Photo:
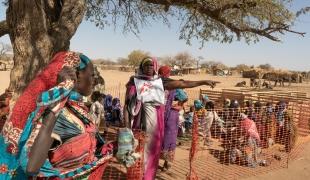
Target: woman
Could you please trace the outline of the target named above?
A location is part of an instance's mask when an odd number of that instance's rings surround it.
[[[206,118],[207,112],[204,105],[201,100],[196,100],[194,101],[195,113],[193,114],[196,114],[198,119],[199,125],[200,125],[199,132],[200,135],[203,136],[203,139],[206,140],[206,135],[207,137],[206,131],[207,133],[206,127],[207,121],[206,123]]]
[[[241,120],[240,127],[242,136],[245,138],[245,145],[244,149],[245,161],[246,162],[248,167],[256,167],[258,160],[258,148],[260,141],[260,136],[257,129],[256,124],[253,120],[249,119],[246,114],[241,113]]]
[[[56,54],[48,66],[40,72],[32,82],[31,82],[17,101],[13,109],[11,117],[6,123],[0,138],[0,163],[5,171],[0,174],[0,179],[26,179],[32,177],[37,177],[43,179],[69,179],[80,177],[91,179],[101,179],[104,169],[112,155],[113,148],[110,144],[104,145],[104,141],[99,135],[93,120],[89,114],[87,109],[82,101],[82,96],[87,96],[92,93],[94,72],[93,65],[88,58],[84,55],[73,52],[61,52]]]
[[[120,99],[118,98],[113,98],[112,103],[112,122],[116,125],[118,126],[122,124],[123,122],[123,109],[120,103]]]
[[[112,95],[109,94],[105,96],[104,101],[104,109],[105,119],[107,123],[107,125],[112,122],[112,102],[113,98]]]
[[[164,121],[165,125],[164,130],[164,138],[163,143],[162,156],[165,161],[164,164],[164,168],[169,169],[170,165],[169,166],[169,162],[173,162],[175,153],[175,151],[177,144],[176,142],[179,129],[179,119],[180,121],[179,112],[184,109],[183,108],[183,104],[187,101],[187,96],[185,92],[181,89],[176,89],[178,90],[171,90],[167,99],[165,107]],[[174,101],[176,101],[176,104],[173,104]]]
[[[146,57],[141,62],[136,76],[130,78],[130,79],[126,86],[127,87],[124,111],[124,115],[126,126],[135,129],[142,129],[146,134],[147,138],[144,150],[144,179],[149,179],[153,180],[155,177],[161,150],[164,133],[164,111],[165,95],[164,90],[171,90],[179,88],[190,88],[202,85],[209,85],[213,88],[217,82],[209,81],[187,81],[173,80],[166,78],[158,78],[158,64],[156,58]]]
[[[164,136],[162,153],[162,157],[165,161],[164,164],[164,168],[169,169],[170,165],[169,164],[169,160],[171,163],[174,159],[175,150],[178,132],[179,116],[179,111],[184,108],[183,107],[183,102],[187,100],[187,96],[183,90],[179,89],[175,90],[166,90],[165,93],[165,100],[164,127]],[[160,77],[167,78],[169,78],[171,70],[172,69],[168,66],[163,66],[159,68],[159,73]]]

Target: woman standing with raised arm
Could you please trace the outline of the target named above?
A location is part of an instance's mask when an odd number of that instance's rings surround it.
[[[146,136],[147,138],[144,150],[144,179],[148,179],[153,180],[155,177],[161,151],[163,138],[164,138],[164,108],[165,94],[164,90],[171,90],[179,88],[181,89],[186,88],[191,88],[203,85],[215,86],[217,82],[205,80],[206,81],[194,81],[174,80],[167,78],[160,78],[158,75],[158,64],[156,59],[151,57],[146,57],[141,62],[136,76],[130,78],[130,79],[126,86],[127,87],[124,111],[124,118],[127,127],[135,129],[141,129],[146,132]]]

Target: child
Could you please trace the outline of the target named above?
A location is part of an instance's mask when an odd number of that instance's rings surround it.
[[[91,96],[91,101],[92,99],[93,104],[91,105],[90,112],[94,118],[95,122],[96,127],[99,128],[102,121],[104,125],[104,109],[103,105],[99,102],[102,102],[103,98],[103,96],[99,91],[95,91]]]

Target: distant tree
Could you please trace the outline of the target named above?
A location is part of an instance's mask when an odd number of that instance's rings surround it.
[[[273,69],[273,68],[270,64],[266,63],[268,64],[262,64],[258,66],[260,68],[265,70],[269,70],[268,71]]]
[[[196,63],[197,69],[199,68],[200,62],[202,62],[204,58],[203,56],[199,56],[195,59]]]
[[[142,59],[148,56],[150,54],[147,52],[145,52],[141,50],[135,50],[131,52],[128,56],[128,64],[133,67],[137,67]]]
[[[232,69],[234,69],[238,71],[239,72],[245,71],[251,69],[250,66],[249,66],[245,64],[238,64],[237,66]]]
[[[165,65],[169,65],[169,66],[173,67],[177,65],[177,62],[175,58],[171,56],[166,56],[164,57],[160,57],[159,59],[161,63],[161,64]]]
[[[183,69],[184,67],[193,66],[195,62],[195,61],[192,55],[187,52],[181,52],[177,54],[176,54],[174,58],[175,59],[176,65],[180,67],[180,69]]]
[[[126,58],[118,58],[117,60],[117,64],[124,66],[130,65],[129,64],[128,59]]]
[[[228,67],[221,62],[215,61],[206,61],[202,63],[201,62],[201,67],[210,69],[215,67],[226,68]]]

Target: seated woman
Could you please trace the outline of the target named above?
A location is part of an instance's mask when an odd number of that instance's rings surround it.
[[[0,137],[0,162],[3,171],[0,174],[0,179],[25,179],[33,177],[51,179],[72,179],[78,177],[88,179],[101,179],[104,170],[109,160],[113,154],[113,148],[112,144],[105,144],[98,132],[93,120],[90,115],[82,100],[82,96],[87,96],[92,93],[93,85],[93,76],[94,74],[93,65],[87,56],[73,52],[61,52],[56,54],[47,67],[40,72],[28,86],[15,104],[11,117],[6,123]]]
[[[255,122],[247,117],[248,116],[242,113],[241,114],[240,116],[241,120],[240,124],[238,128],[240,134],[236,134],[236,135],[233,140],[233,142],[231,146],[230,157],[231,162],[236,163],[237,163],[237,158],[240,162],[245,163],[246,166],[254,168],[258,165],[258,148],[260,140],[260,138]]]

